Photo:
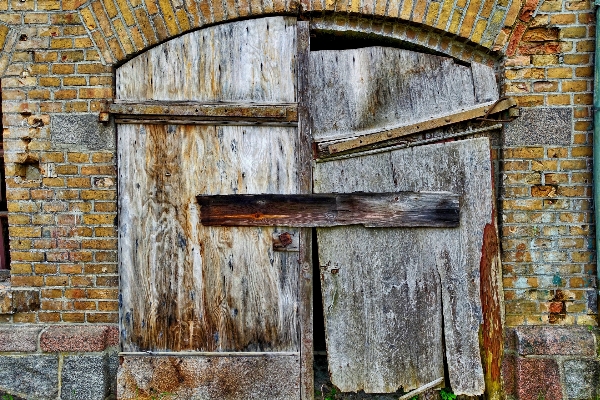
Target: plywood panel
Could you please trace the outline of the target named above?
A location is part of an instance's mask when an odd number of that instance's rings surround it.
[[[286,102],[296,102],[295,56],[296,50],[296,19],[288,17],[269,17],[219,25],[193,32],[164,43],[142,54],[120,67],[117,72],[117,100],[227,101]]]
[[[401,49],[381,47],[370,47],[361,49],[343,50],[327,50],[312,52],[310,63],[311,112],[313,123],[313,134],[318,141],[350,136],[360,131],[379,130],[383,127],[401,125],[437,114],[446,113],[476,104],[472,72],[469,67],[457,64],[450,58],[437,56]]]
[[[201,226],[195,196],[199,194],[274,193],[297,193],[296,129],[280,127],[228,127],[167,125],[128,125],[119,127],[119,216],[121,289],[122,295],[121,323],[123,350],[128,351],[148,350],[251,351],[297,351],[298,253],[272,251],[272,235],[276,228],[245,227],[235,228]]]
[[[492,212],[491,169],[488,140],[484,138],[420,147],[317,164],[314,175],[316,192],[355,190],[371,192],[386,190],[436,190],[455,191],[461,195],[460,227],[453,229],[371,229],[356,227],[318,229],[319,261],[321,267],[329,362],[333,383],[345,391],[392,392],[402,386],[406,392],[443,376],[443,350],[447,358],[451,385],[456,393],[472,395],[484,393],[483,375],[479,353],[478,332],[482,320],[481,303],[479,297],[479,266],[485,226],[490,222]]]

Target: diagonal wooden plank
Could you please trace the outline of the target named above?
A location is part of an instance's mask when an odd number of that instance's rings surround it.
[[[286,226],[309,227],[326,227],[346,225],[362,225],[369,227],[457,227],[459,218],[459,199],[457,195],[447,192],[394,192],[390,193],[315,194],[291,195],[270,194],[266,195],[234,195],[196,196],[201,207],[201,224],[208,226]]]
[[[499,102],[493,101],[467,108],[457,112],[433,116],[410,124],[376,131],[377,132],[365,132],[356,136],[356,133],[352,133],[352,138],[344,139],[340,140],[317,143],[317,153],[324,157],[362,148],[370,146],[379,143],[406,136],[416,133],[446,126],[500,112],[516,105],[515,99],[509,98]]]

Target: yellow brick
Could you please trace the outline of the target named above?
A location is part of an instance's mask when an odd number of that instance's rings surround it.
[[[9,28],[5,25],[0,25],[0,49],[3,49],[5,44],[6,38],[9,32]]]
[[[170,0],[158,0],[161,11],[162,10],[166,27],[170,35],[172,36],[180,33],[179,27],[177,25],[177,20],[173,9]]]
[[[452,0],[444,0],[441,10],[441,12],[437,23],[436,28],[440,29],[445,30],[446,26],[447,25],[450,18],[450,15],[452,11],[454,1]]]
[[[69,49],[73,47],[73,40],[69,38],[53,38],[50,44],[50,48],[55,49]]]
[[[566,27],[561,29],[560,32],[560,36],[562,39],[569,38],[569,39],[576,38],[583,38],[587,36],[587,27],[583,26],[579,27]]]
[[[127,30],[121,21],[117,19],[114,22],[114,27],[121,44],[126,54],[131,54],[135,52],[132,42],[131,42],[127,33]]]
[[[84,224],[89,225],[115,225],[115,214],[89,214],[83,216],[83,220]]]
[[[112,98],[112,88],[83,88],[79,90],[79,99],[93,99],[95,98],[100,99],[108,99]]]
[[[179,25],[182,31],[186,31],[190,29],[190,22],[188,18],[188,14],[186,10],[182,8],[176,11],[177,20],[179,21]],[[235,2],[231,0],[229,0],[233,3]]]
[[[100,25],[100,27],[107,38],[113,35],[113,31],[109,20],[103,7],[99,0],[92,2],[92,7],[96,18]]]
[[[104,7],[109,17],[109,18],[113,18],[118,15],[118,11],[116,6],[113,0],[103,0]]]
[[[550,105],[570,105],[571,103],[571,96],[569,95],[548,95],[547,98],[547,104]]]
[[[426,18],[426,24],[432,26],[435,22],[435,20],[439,12],[440,4],[439,2],[430,2]]]
[[[485,20],[479,20],[476,25],[474,30],[473,31],[471,36],[471,40],[476,43],[480,43],[482,39],[483,33],[485,32],[486,22]]]
[[[89,6],[88,7],[81,9],[80,12],[84,22],[89,29],[94,31],[97,27],[97,25],[92,12]]]
[[[121,60],[125,58],[125,54],[121,45],[117,39],[118,38],[113,38],[109,39],[108,44],[112,52],[112,53],[117,60]]]
[[[123,17],[125,22],[128,26],[132,26],[136,23],[132,13],[126,0],[116,0],[122,16]]]

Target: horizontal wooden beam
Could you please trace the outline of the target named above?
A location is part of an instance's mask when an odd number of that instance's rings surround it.
[[[456,227],[459,223],[459,195],[447,192],[413,192],[367,193],[360,192],[345,194],[314,194],[292,195],[271,194],[251,195],[229,195],[197,196],[197,200],[201,207],[201,224],[209,226],[280,226],[303,227],[326,227],[346,225],[363,225],[367,227]]]
[[[115,115],[118,123],[138,123],[145,121],[170,123],[183,120],[187,123],[212,123],[225,121],[230,123],[239,122],[254,124],[268,123],[273,124],[283,124],[287,125],[297,123],[297,104],[291,103],[270,104],[266,103],[227,103],[223,102],[213,103],[187,102],[159,101],[151,101],[147,102],[117,102],[110,105],[109,112]]]
[[[453,124],[482,117],[500,112],[516,106],[516,101],[512,98],[508,98],[498,102],[494,101],[463,109],[458,112],[434,116],[427,119],[415,122],[410,124],[363,134],[346,139],[340,139],[333,141],[326,141],[317,143],[316,153],[321,157],[326,157],[370,146],[420,132],[434,129]]]

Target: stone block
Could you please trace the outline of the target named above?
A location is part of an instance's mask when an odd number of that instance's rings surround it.
[[[559,400],[563,398],[560,377],[559,367],[556,361],[552,359],[528,358],[521,357],[517,359],[516,370],[516,380],[517,398],[521,400],[527,400],[548,399]]]
[[[40,309],[40,294],[38,290],[20,290],[13,288],[12,291],[12,303],[13,312],[25,312],[36,311]]]
[[[92,150],[111,149],[115,149],[115,131],[114,124],[106,124],[98,121],[98,114],[53,114],[51,118],[51,137],[54,146],[58,148],[62,147],[71,148],[79,147]]]
[[[4,392],[27,399],[46,400],[55,400],[58,395],[58,356],[54,355],[29,355],[25,356],[0,356],[0,392]]]
[[[12,292],[10,286],[0,286],[0,314],[12,314]]]
[[[115,326],[82,326],[70,325],[68,326],[52,326],[42,333],[40,344],[42,351],[49,352],[73,352],[77,351],[86,352],[95,352],[102,351],[111,346],[116,346],[118,343],[118,328]]]
[[[577,360],[568,360],[564,362],[563,367],[566,394],[569,399],[596,399],[600,392],[600,362],[592,359],[581,359]]]
[[[0,352],[35,352],[37,349],[37,341],[39,334],[42,330],[43,327],[14,325],[15,326],[4,326],[0,327]]]
[[[505,125],[504,136],[504,143],[506,146],[559,145],[568,145],[571,143],[572,121],[572,109],[568,108],[548,107],[538,108],[522,108],[520,117]]]
[[[517,340],[517,350],[520,355],[567,355],[594,356],[596,352],[596,343],[594,334],[586,328],[574,326],[569,327],[529,326],[515,328]]]
[[[61,400],[104,400],[110,393],[113,385],[116,381],[116,372],[114,368],[111,364],[111,359],[117,359],[116,353],[111,354],[97,355],[73,355],[64,357],[62,373]]]
[[[289,356],[219,357],[189,356],[185,357],[153,356],[123,356],[118,375],[118,399],[158,398],[167,393],[175,398],[188,399],[226,399],[233,400],[262,399],[277,400],[298,399],[300,392],[300,360],[298,354]]]

